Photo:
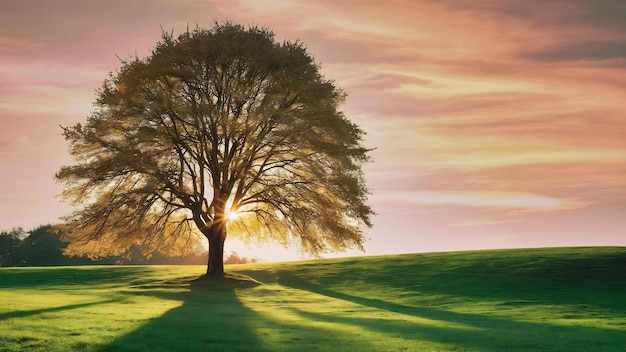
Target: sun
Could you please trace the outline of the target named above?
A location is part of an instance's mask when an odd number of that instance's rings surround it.
[[[227,211],[226,218],[230,221],[235,221],[239,219],[239,215],[236,210],[232,210],[228,212]]]

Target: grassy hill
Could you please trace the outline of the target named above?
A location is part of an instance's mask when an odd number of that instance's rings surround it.
[[[193,266],[109,266],[0,269],[0,351],[582,351],[617,351],[626,349],[626,247],[589,247],[451,252],[228,266],[228,278],[216,281],[190,281],[205,269]]]

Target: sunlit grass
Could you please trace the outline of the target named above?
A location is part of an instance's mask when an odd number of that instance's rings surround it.
[[[37,268],[1,269],[0,274],[0,303],[0,322],[2,326],[2,333],[0,337],[0,350],[5,351],[15,350],[46,351],[82,350],[112,342],[119,337],[132,332],[150,319],[157,318],[168,310],[182,305],[182,301],[173,299],[166,300],[151,296],[137,295],[133,286],[150,281],[158,280],[165,276],[176,276],[182,267],[177,267],[175,271],[170,267],[147,268],[133,267],[76,267],[74,268]]]
[[[205,268],[192,266],[40,268],[0,269],[0,351],[495,351],[617,351],[626,346],[626,248],[572,248],[551,249],[439,253],[228,266],[229,277],[215,281],[193,281]]]

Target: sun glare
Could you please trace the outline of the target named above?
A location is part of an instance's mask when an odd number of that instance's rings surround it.
[[[238,220],[239,216],[237,212],[230,210],[232,211],[228,212],[226,216],[229,221],[234,221]]]

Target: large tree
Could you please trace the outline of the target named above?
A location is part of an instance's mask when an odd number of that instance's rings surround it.
[[[178,251],[194,244],[198,236],[207,237],[209,245],[207,276],[223,276],[223,252],[228,230],[246,238],[276,240],[283,244],[298,242],[304,251],[315,254],[354,247],[362,248],[364,228],[370,226],[371,209],[367,204],[367,190],[361,167],[368,159],[367,150],[363,145],[363,131],[345,117],[339,108],[345,97],[345,93],[320,74],[319,67],[301,42],[277,42],[270,30],[225,23],[206,29],[189,30],[177,37],[166,32],[148,57],[122,61],[122,67],[106,79],[97,94],[95,109],[85,123],[62,129],[76,164],[61,168],[56,177],[65,184],[63,195],[76,206],[75,212],[66,218],[66,232],[71,242],[68,252],[95,256],[118,253],[136,243],[155,250]]]

